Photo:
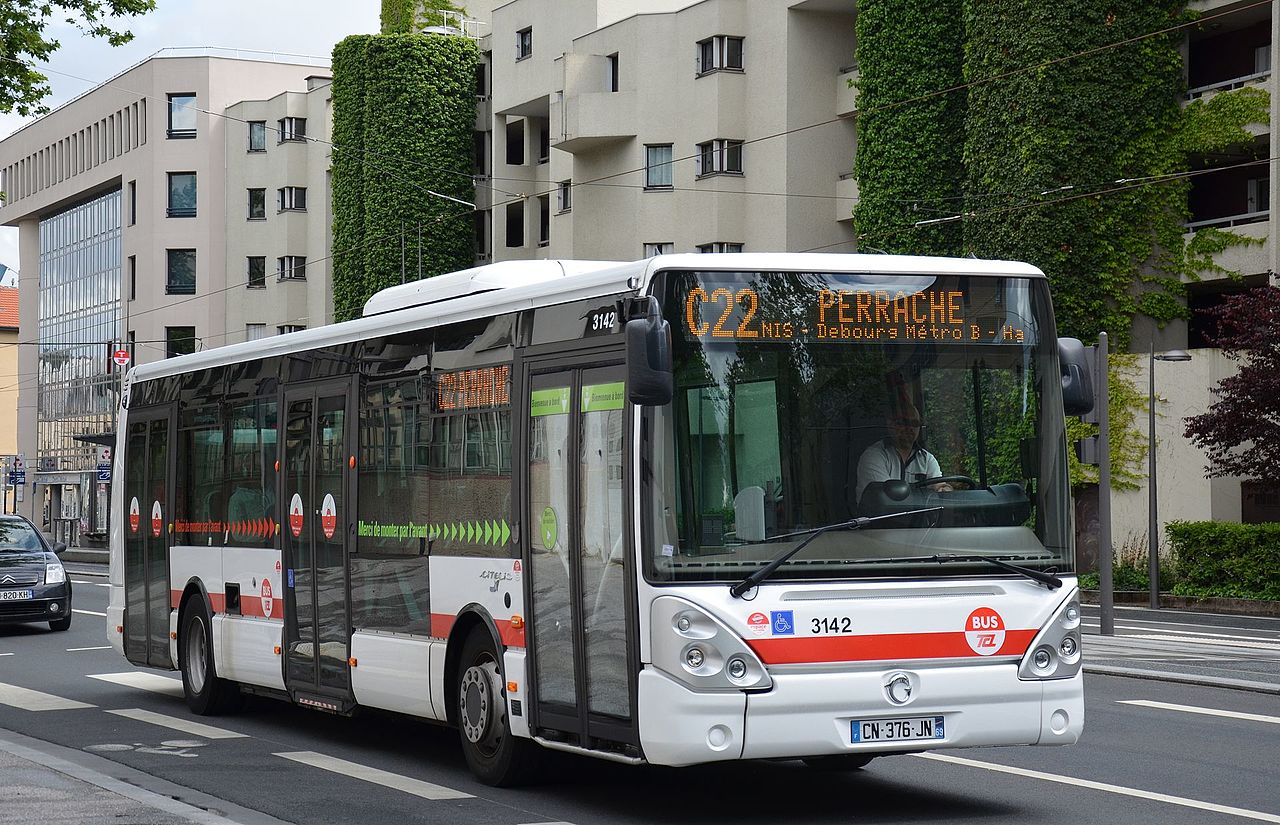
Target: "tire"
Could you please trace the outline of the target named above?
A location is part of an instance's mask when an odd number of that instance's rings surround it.
[[[185,699],[190,709],[199,716],[217,715],[236,710],[240,701],[240,693],[238,684],[217,677],[212,642],[211,621],[202,597],[194,596],[187,601],[183,614],[179,648],[179,660]]]
[[[51,631],[61,632],[70,630],[72,618],[68,611],[68,615],[61,619],[50,621],[49,624]]]
[[[838,772],[858,770],[864,767],[876,758],[877,754],[841,754],[806,758],[802,760],[806,766],[816,770],[830,772]]]
[[[528,780],[531,774],[535,744],[530,740],[514,737],[508,723],[504,676],[501,670],[501,664],[488,633],[484,628],[476,627],[466,638],[458,668],[456,689],[457,717],[462,749],[469,768],[478,779],[488,785],[502,787],[516,785]]]

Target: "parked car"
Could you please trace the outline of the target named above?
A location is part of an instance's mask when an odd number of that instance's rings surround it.
[[[26,518],[16,515],[0,515],[0,623],[48,622],[53,631],[67,631],[71,625],[72,584],[58,555],[67,549],[65,543],[53,541],[42,533]]]

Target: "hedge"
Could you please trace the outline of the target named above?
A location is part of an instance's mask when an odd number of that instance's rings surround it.
[[[1168,537],[1173,548],[1177,574],[1173,592],[1179,595],[1280,600],[1280,523],[1248,524],[1213,522],[1171,522],[1166,527]]]

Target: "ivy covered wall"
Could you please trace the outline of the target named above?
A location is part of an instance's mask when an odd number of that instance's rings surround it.
[[[334,48],[333,118],[334,310],[339,321],[359,316],[363,303],[376,291],[392,284],[461,269],[474,265],[474,233],[471,209],[438,195],[469,202],[475,199],[472,179],[475,112],[475,74],[480,52],[468,38],[442,35],[386,34],[349,36]]]

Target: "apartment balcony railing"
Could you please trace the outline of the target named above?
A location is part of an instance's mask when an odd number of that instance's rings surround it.
[[[1270,70],[1224,80],[1189,89],[1187,93],[1187,101],[1210,98],[1218,93],[1230,91],[1248,86],[1264,86],[1271,75]]]
[[[1188,241],[1195,230],[1211,226],[1230,228],[1235,233],[1252,239],[1261,240],[1261,244],[1235,244],[1212,256],[1214,263],[1229,271],[1250,275],[1266,272],[1270,269],[1270,223],[1267,219],[1269,212],[1251,213],[1247,216],[1236,216],[1193,222],[1186,225],[1187,232],[1184,238]],[[1221,223],[1246,218],[1250,222],[1238,223]]]
[[[856,103],[857,93],[855,85],[859,75],[858,67],[842,67],[835,75],[835,108],[837,117],[845,117],[853,115],[856,110]]]
[[[1228,228],[1248,224],[1264,222],[1269,220],[1269,210],[1258,211],[1189,222],[1184,225],[1188,232],[1206,228]]]

